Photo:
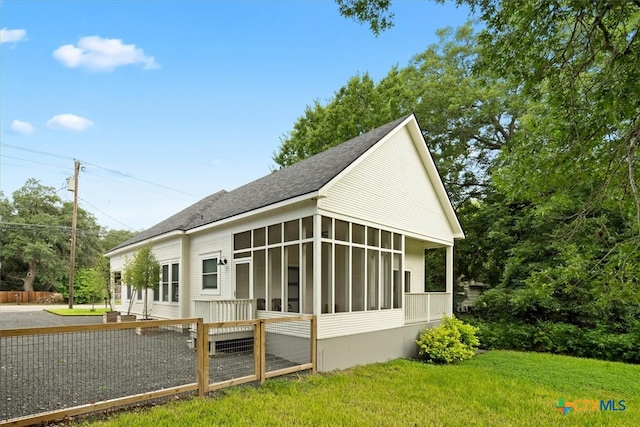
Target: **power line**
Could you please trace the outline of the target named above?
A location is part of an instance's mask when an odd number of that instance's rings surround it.
[[[59,226],[53,225],[38,224],[28,223],[22,223],[8,222],[0,221],[0,228],[5,229],[20,229],[39,228],[47,230],[71,231],[71,226],[57,225]],[[100,232],[86,230],[84,229],[78,229],[79,232],[84,235],[91,235],[103,236]]]
[[[50,156],[67,160],[74,160],[72,158],[51,153],[24,147],[16,146],[9,144],[2,144],[2,146],[18,150],[35,153],[38,154]]]
[[[118,223],[132,231],[136,231],[135,229],[125,224],[106,213],[90,203],[84,199],[80,198],[82,202],[87,204],[96,210],[112,220]]]
[[[11,156],[6,155],[2,155],[2,157],[11,159],[24,161],[43,165],[50,166],[67,170],[70,169],[69,167],[48,163],[36,161],[36,160],[27,159]]]
[[[198,197],[193,194],[164,185],[140,178],[134,176],[126,173],[101,166],[87,161],[79,160],[81,164],[92,166],[106,171],[113,174],[134,180],[137,180],[141,182],[161,188],[179,193],[192,197]],[[4,147],[53,157],[75,161],[76,159],[39,150],[16,146],[9,144],[3,144]],[[22,160],[36,163],[40,163],[33,160],[21,159]],[[0,154],[3,157],[10,157],[5,155]]]

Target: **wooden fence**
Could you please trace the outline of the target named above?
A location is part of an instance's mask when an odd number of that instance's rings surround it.
[[[55,294],[53,292],[35,291],[0,291],[0,304],[13,303],[30,303],[37,302],[46,298],[50,297]]]
[[[195,394],[202,396],[213,390],[253,381],[264,382],[267,378],[304,370],[316,371],[316,347],[317,325],[315,316],[306,315],[289,318],[213,323],[205,324],[201,318],[144,321],[73,326],[0,330],[0,358],[2,365],[0,372],[0,425],[26,426],[108,409],[176,395]]]

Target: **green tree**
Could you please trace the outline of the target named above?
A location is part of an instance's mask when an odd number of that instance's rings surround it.
[[[637,354],[640,342],[610,339],[590,342],[594,337],[633,334],[640,331],[640,203],[638,150],[640,135],[640,4],[636,1],[616,1],[546,0],[531,2],[508,0],[458,0],[457,4],[467,4],[483,23],[476,60],[469,66],[475,75],[492,76],[519,93],[516,126],[507,143],[503,144],[489,163],[490,181],[497,191],[498,198],[471,199],[459,213],[469,216],[468,240],[458,246],[473,258],[466,266],[469,274],[494,278],[498,286],[478,300],[485,319],[525,324],[529,342],[540,341],[533,347],[601,356],[595,349],[614,343]],[[375,34],[391,25],[390,2],[354,0],[348,2],[367,13],[342,13],[369,24]],[[544,343],[558,341],[559,333],[585,330],[581,345],[562,350]],[[621,360],[638,360],[622,355],[626,350],[611,353]],[[473,233],[484,228],[485,233],[476,240]],[[493,251],[481,251],[493,242],[497,243]],[[484,254],[479,257],[471,255],[474,248]],[[493,95],[484,102],[493,103]]]
[[[143,315],[144,319],[149,319],[148,294],[148,290],[151,289],[153,290],[159,288],[160,278],[160,265],[152,251],[150,246],[145,246],[135,253],[133,258],[126,261],[123,274],[123,281],[126,285],[131,286],[136,293],[144,291],[143,306]],[[134,299],[133,294],[129,306],[128,314],[130,314],[131,307],[131,303]]]
[[[36,179],[29,179],[23,187],[12,193],[12,200],[3,199],[0,206],[2,206],[1,219],[3,232],[0,237],[0,254],[7,268],[7,278],[22,281],[24,291],[32,291],[36,288],[46,290],[54,288],[64,281],[68,274],[69,246],[71,219],[71,203],[61,201],[54,188],[41,185]],[[90,266],[99,252],[97,243],[99,228],[93,216],[82,209],[78,209],[77,264],[79,268]]]
[[[91,303],[95,308],[95,302],[100,300],[106,296],[106,292],[108,288],[108,279],[105,280],[103,272],[93,268],[86,268],[77,270],[75,277],[74,299],[76,299],[78,303]]]
[[[469,198],[476,198],[491,190],[489,183],[489,169],[498,152],[509,144],[517,127],[517,118],[521,111],[518,88],[488,74],[475,74],[472,70],[479,58],[477,36],[469,23],[456,30],[446,29],[438,31],[439,42],[413,58],[409,65],[403,68],[395,67],[377,84],[367,75],[352,77],[344,87],[340,88],[325,106],[316,100],[295,123],[292,129],[272,158],[279,167],[287,166],[413,111],[424,130],[424,136],[455,205]]]
[[[616,203],[633,218],[635,234],[640,236],[640,175],[637,152],[640,138],[640,32],[640,3],[636,1],[615,1],[547,0],[532,2],[512,0],[455,0],[458,5],[468,4],[486,25],[480,37],[483,61],[480,66],[500,77],[522,86],[529,99],[528,114],[520,121],[526,128],[517,144],[505,153],[511,167],[503,169],[503,180],[508,181],[510,191],[535,201],[547,198],[550,192],[570,195],[574,182],[583,182],[585,177],[597,178],[577,215],[583,215],[601,203]],[[372,32],[376,34],[394,25],[390,1],[366,0],[337,0],[342,15],[370,25]]]
[[[100,245],[102,253],[106,252],[120,244],[128,240],[138,234],[138,232],[126,230],[107,229],[103,231],[100,241]]]

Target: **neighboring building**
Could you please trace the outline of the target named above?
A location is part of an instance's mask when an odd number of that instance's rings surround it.
[[[474,280],[470,280],[468,281],[463,281],[461,284],[463,289],[460,295],[463,298],[458,307],[458,311],[462,312],[466,312],[473,308],[476,300],[485,290],[485,284]]]
[[[202,200],[111,250],[106,255],[110,258],[112,277],[119,278],[127,256],[131,257],[141,245],[150,244],[162,267],[161,285],[154,296],[152,316],[159,318],[201,317],[208,321],[234,320],[239,316],[261,318],[289,316],[301,313],[316,314],[318,319],[317,363],[320,372],[417,354],[416,338],[421,329],[438,323],[443,314],[451,315],[453,300],[453,240],[464,236],[415,117],[409,115],[229,192],[221,191]],[[425,250],[446,247],[446,283],[443,292],[425,292]],[[130,288],[123,287],[121,311],[127,308]],[[134,299],[133,310],[140,314],[143,301]]]

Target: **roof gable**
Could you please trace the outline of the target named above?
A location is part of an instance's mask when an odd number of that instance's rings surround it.
[[[317,192],[400,124],[413,115],[409,115],[398,119],[340,144],[336,146],[228,192],[223,190],[203,199],[180,212],[142,232],[131,239],[113,248],[109,252],[175,231],[186,231],[307,194]]]
[[[421,231],[422,234],[448,241],[452,238],[463,238],[464,234],[461,227],[415,116],[411,115],[407,117],[368,150],[332,179],[320,192],[320,196],[325,196],[319,202],[320,208],[359,218],[366,218],[380,224],[393,225],[403,230]],[[422,212],[418,217],[415,212]]]

